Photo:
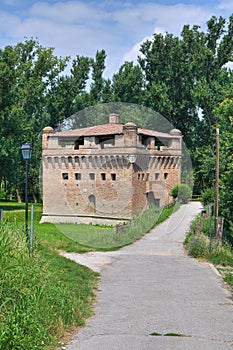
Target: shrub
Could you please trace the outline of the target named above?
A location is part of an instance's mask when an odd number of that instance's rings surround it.
[[[202,192],[201,199],[201,203],[205,206],[209,204],[213,204],[214,202],[214,197],[215,193],[213,188],[210,188],[206,189],[206,190]]]
[[[176,200],[181,203],[185,203],[184,204],[188,203],[192,196],[192,191],[190,187],[188,185],[184,184],[176,184],[171,191],[171,196]]]
[[[201,232],[198,236],[198,237],[192,239],[189,243],[188,251],[191,256],[196,258],[200,257],[204,257],[208,255],[209,253],[209,239],[202,233]]]

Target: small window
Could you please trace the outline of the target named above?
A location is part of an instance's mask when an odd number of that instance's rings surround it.
[[[158,180],[159,178],[159,173],[155,173],[155,180]]]
[[[81,173],[75,173],[75,179],[77,180],[81,180]]]
[[[138,173],[138,180],[140,180],[140,173]]]
[[[143,172],[142,174],[142,180],[146,179],[145,178],[145,174]]]
[[[95,173],[89,173],[90,180],[95,180]]]
[[[111,176],[112,181],[116,181],[116,174],[114,173],[112,173]]]
[[[105,173],[101,173],[101,178],[104,182],[106,179],[106,174]]]
[[[164,179],[166,180],[168,177],[168,173],[164,173]]]
[[[64,180],[68,180],[68,177],[69,179],[68,173],[62,173],[62,177]]]
[[[151,174],[147,173],[146,176],[146,181],[150,180],[149,179],[149,175]]]

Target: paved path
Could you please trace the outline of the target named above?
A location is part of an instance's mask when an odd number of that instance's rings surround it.
[[[201,209],[200,203],[193,203],[183,206],[166,222],[160,225],[136,243],[117,252],[106,253],[111,262],[102,271],[95,312],[95,316],[87,321],[87,327],[81,329],[75,338],[65,349],[70,350],[188,350],[233,350],[233,306],[229,291],[224,288],[222,280],[211,265],[199,262],[185,255],[182,244],[190,223]],[[165,333],[172,333],[185,336],[166,336]],[[159,332],[162,336],[150,335]]]

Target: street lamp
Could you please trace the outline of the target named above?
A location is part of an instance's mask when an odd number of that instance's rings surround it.
[[[25,224],[26,236],[27,240],[29,238],[28,235],[28,161],[31,159],[32,149],[31,145],[27,143],[26,143],[21,146],[22,155],[26,165],[26,174],[25,193]]]

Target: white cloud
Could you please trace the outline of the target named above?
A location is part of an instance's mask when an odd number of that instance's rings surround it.
[[[83,23],[83,25],[86,21],[89,25],[92,21],[93,23],[98,22],[105,17],[105,13],[99,9],[89,5],[83,2],[75,1],[69,1],[65,2],[59,2],[52,4],[47,3],[49,2],[39,2],[34,4],[29,11],[29,15],[34,17],[46,19],[44,18],[60,23],[72,23],[76,24]]]
[[[130,29],[136,33],[139,33],[143,31],[143,25],[146,25],[147,29],[150,24],[152,30],[155,26],[160,27],[167,31],[177,35],[179,34],[184,24],[202,24],[206,22],[210,17],[213,9],[209,9],[203,5],[204,6],[200,6],[180,4],[170,6],[166,5],[162,5],[148,2],[149,3],[143,3],[117,11],[114,15],[114,17],[117,21],[120,24],[126,28]]]
[[[147,5],[140,5],[140,12],[143,20],[147,19],[149,21],[153,22],[156,26],[154,30],[150,36],[147,36],[135,44],[133,46],[130,50],[125,53],[123,57],[123,61],[132,61],[136,62],[137,58],[140,54],[139,50],[141,46],[141,44],[147,40],[153,40],[153,34],[161,34],[165,35],[167,32],[177,36],[181,33],[182,29],[185,24],[189,24],[191,26],[195,24],[202,26],[204,26],[207,21],[211,16],[211,12],[207,9],[199,6],[179,4],[177,5],[169,6],[154,4],[149,4]]]
[[[106,75],[110,76],[117,71],[121,64],[126,60],[136,60],[142,42],[152,37],[155,32],[179,34],[184,24],[198,24],[203,25],[214,13],[214,8],[208,8],[207,5],[200,6],[180,4],[171,6],[158,4],[151,0],[135,3],[131,0],[126,2],[110,0],[74,1],[59,1],[51,3],[50,1],[33,1],[32,5],[25,6],[17,11],[9,13],[0,10],[0,25],[1,45],[11,45],[24,40],[25,36],[37,38],[41,45],[55,47],[55,54],[63,56],[69,55],[73,57],[77,54],[81,55],[94,56],[97,50],[105,49],[107,56],[106,64],[107,68]],[[219,6],[227,6],[230,2],[222,0]],[[20,0],[5,0],[9,3]]]
[[[228,69],[233,70],[233,62],[231,61],[228,62],[223,66]]]
[[[144,38],[139,42],[134,45],[123,57],[123,61],[132,61],[136,63],[137,61],[138,56],[142,56],[142,54],[140,52],[140,48],[143,43],[148,40],[153,40],[153,34],[160,34],[165,35],[166,32],[165,32],[164,28],[156,27],[154,30],[152,35]]]
[[[107,16],[104,12],[80,2],[74,1],[70,1],[65,3],[59,2],[52,5],[46,2],[36,3],[21,16],[13,15],[6,12],[0,12],[0,33],[7,35],[10,44],[14,44],[19,41],[23,41],[25,37],[32,37],[37,38],[42,45],[55,47],[58,55],[72,55],[80,54],[93,56],[96,51],[105,48],[105,43],[109,44],[112,40],[111,32],[103,29],[107,26],[104,22]]]
[[[130,51],[127,52],[123,57],[123,61],[131,61],[136,62],[137,60],[137,58],[140,52],[139,52],[141,44],[141,42],[140,42],[136,44],[135,44]],[[146,41],[146,38],[145,39]]]
[[[219,2],[218,8],[221,10],[229,12],[233,11],[233,4],[232,0],[223,0]]]

